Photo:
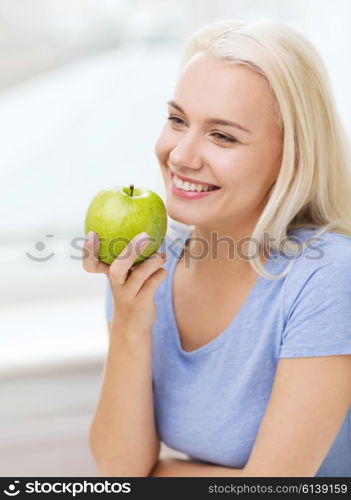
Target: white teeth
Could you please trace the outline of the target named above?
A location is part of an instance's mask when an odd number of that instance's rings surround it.
[[[204,191],[208,191],[209,187],[210,186],[205,186],[200,184],[196,184],[182,181],[181,179],[174,175],[173,179],[175,184],[178,188],[183,190],[186,191],[195,191],[199,192]]]

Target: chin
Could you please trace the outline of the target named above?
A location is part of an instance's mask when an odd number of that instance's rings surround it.
[[[169,210],[167,206],[167,212],[170,218],[173,219],[173,220],[186,225],[191,225],[196,224],[196,222],[188,216],[186,214],[182,214],[176,211],[170,210]]]
[[[190,214],[185,213],[184,210],[180,210],[173,207],[168,203],[167,202],[165,203],[167,212],[169,217],[175,221],[188,225],[192,225],[197,223],[195,222],[193,216],[192,218]]]
[[[184,209],[176,208],[172,206],[166,202],[166,206],[167,212],[170,218],[180,223],[190,226],[196,225],[203,226],[207,226],[209,221],[203,217],[201,218],[198,213],[192,215],[189,210],[185,211]]]

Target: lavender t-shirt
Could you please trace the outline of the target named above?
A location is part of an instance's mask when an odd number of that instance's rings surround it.
[[[277,365],[280,358],[287,358],[351,354],[351,238],[342,234],[327,232],[294,259],[281,252],[274,252],[265,265],[265,269],[272,274],[280,274],[290,262],[292,266],[288,276],[272,281],[260,276],[233,321],[213,340],[199,348],[189,352],[182,350],[174,312],[172,296],[174,268],[191,231],[183,226],[173,223],[159,251],[166,251],[168,259],[164,266],[168,271],[167,277],[158,287],[155,294],[157,317],[153,327],[153,380],[156,427],[161,440],[170,447],[187,454],[190,459],[235,468],[243,468],[247,462],[253,447],[271,392]],[[336,438],[315,476],[351,477],[351,406]],[[300,242],[313,235],[313,230],[301,228],[288,233]],[[111,322],[113,310],[111,291],[107,281],[106,296],[106,317]]]

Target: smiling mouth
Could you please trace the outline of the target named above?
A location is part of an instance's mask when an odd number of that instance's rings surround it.
[[[182,181],[184,182],[188,182],[188,184],[192,184],[196,185],[198,184],[204,186],[208,187],[207,188],[206,190],[196,191],[198,190],[183,190],[186,192],[205,192],[217,190],[221,189],[221,187],[213,185],[205,184],[198,182],[197,183],[188,181]],[[174,178],[175,174],[170,170],[170,173],[172,182],[174,182]]]

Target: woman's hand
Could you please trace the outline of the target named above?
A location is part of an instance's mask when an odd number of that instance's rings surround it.
[[[115,328],[129,331],[128,335],[140,335],[140,331],[150,331],[156,317],[156,307],[154,301],[154,294],[157,287],[167,275],[167,271],[161,267],[166,261],[166,254],[156,253],[133,267],[134,262],[146,247],[149,242],[146,233],[141,233],[132,239],[110,266],[98,260],[99,248],[99,239],[96,233],[90,232],[84,247],[84,253],[83,266],[86,271],[94,273],[104,273],[108,277],[114,301],[114,312],[111,332]]]

